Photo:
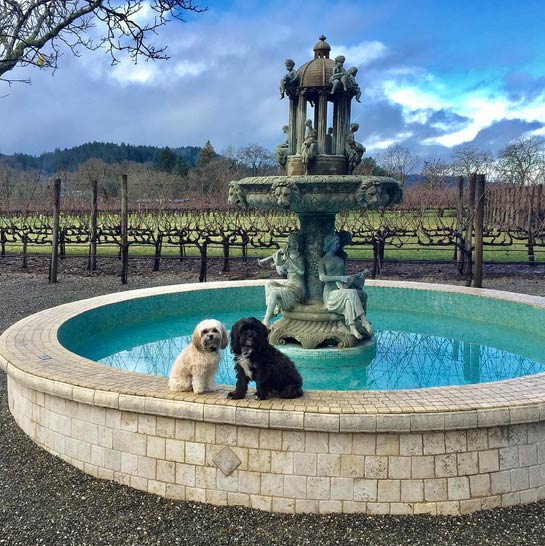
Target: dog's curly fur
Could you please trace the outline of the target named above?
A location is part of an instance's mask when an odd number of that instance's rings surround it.
[[[303,381],[292,360],[269,343],[267,327],[257,319],[253,317],[239,319],[233,326],[230,333],[231,350],[235,356],[235,366],[237,381],[235,390],[228,393],[228,398],[239,399],[246,397],[249,381],[253,380],[256,384],[255,398],[259,400],[266,400],[270,394],[275,394],[281,398],[296,398],[303,395],[302,385]]]
[[[195,327],[190,344],[184,348],[175,361],[169,376],[169,389],[176,391],[192,391],[198,394],[215,389],[215,375],[218,369],[221,358],[221,350],[228,345],[228,335],[225,326],[219,321],[212,319],[207,319],[202,321]]]

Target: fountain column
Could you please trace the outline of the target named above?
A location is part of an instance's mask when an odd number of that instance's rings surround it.
[[[334,231],[335,223],[335,213],[298,213],[306,260],[305,284],[306,298],[307,302],[312,303],[320,303],[322,300],[323,284],[318,277],[318,263],[323,254],[323,244],[325,236]]]

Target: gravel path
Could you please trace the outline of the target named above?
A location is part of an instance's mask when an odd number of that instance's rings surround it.
[[[6,375],[0,371],[0,545],[50,545],[61,546],[112,545],[279,545],[411,545],[449,546],[466,545],[545,545],[545,502],[506,509],[500,509],[457,518],[424,516],[400,517],[349,515],[321,516],[294,516],[270,514],[243,508],[216,507],[194,503],[170,501],[110,482],[92,478],[49,454],[34,444],[15,424],[7,407]],[[22,317],[47,307],[123,289],[117,277],[109,275],[89,276],[62,274],[58,285],[49,285],[43,273],[23,273],[12,267],[3,268],[0,261],[0,331]],[[528,272],[489,271],[484,286],[545,295],[544,268]],[[443,266],[434,266],[425,273],[397,267],[393,273],[385,270],[383,277],[459,283]],[[133,276],[125,290],[181,282],[180,273],[164,272],[157,275]],[[246,273],[236,272],[228,275],[214,274],[209,280],[220,278],[239,278]]]

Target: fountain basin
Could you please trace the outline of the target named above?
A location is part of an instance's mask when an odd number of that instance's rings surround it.
[[[229,296],[229,290],[254,290],[264,283],[251,281],[165,287],[108,295],[49,309],[18,322],[0,337],[0,364],[7,374],[10,409],[20,427],[42,447],[92,475],[121,482],[166,497],[219,504],[242,505],[277,512],[336,512],[457,514],[545,499],[545,374],[477,385],[389,391],[307,391],[302,399],[256,401],[252,399],[233,401],[225,399],[226,389],[205,395],[169,392],[165,378],[112,369],[72,353],[59,343],[59,331],[73,318],[88,315],[79,323],[82,334],[92,326],[92,314],[101,307],[121,305],[123,313],[111,317],[136,317],[140,300],[159,307],[164,296],[176,294],[187,306],[226,304],[243,299]],[[412,283],[368,281],[395,305],[411,306],[411,302],[431,302],[460,314],[476,314],[491,321],[524,324],[525,329],[544,339],[545,299],[486,290]]]

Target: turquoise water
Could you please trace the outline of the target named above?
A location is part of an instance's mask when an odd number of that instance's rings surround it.
[[[376,349],[343,365],[329,362],[325,365],[316,361],[296,362],[304,379],[306,389],[353,390],[388,390],[481,383],[518,377],[545,371],[545,338],[530,332],[503,326],[500,319],[494,324],[450,314],[425,313],[404,309],[393,310],[371,309],[368,316],[376,331]],[[239,299],[238,309],[211,313],[207,310],[182,316],[172,316],[124,325],[120,320],[117,328],[103,328],[100,333],[84,338],[74,332],[59,336],[62,343],[75,353],[116,368],[168,377],[172,363],[183,347],[190,343],[193,327],[203,318],[215,318],[225,323],[228,328],[242,316],[263,317],[264,309],[260,306],[251,306],[257,299],[252,292],[252,297]],[[228,348],[224,353],[216,381],[221,384],[235,384],[233,357]],[[470,316],[479,319],[478,305]],[[482,305],[496,305],[491,302]]]

